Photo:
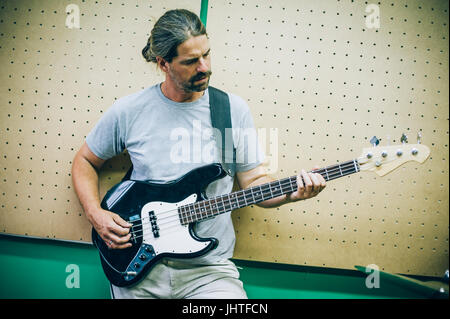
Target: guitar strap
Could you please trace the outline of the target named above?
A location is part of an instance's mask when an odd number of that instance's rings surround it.
[[[209,91],[210,111],[211,115],[212,127],[217,130],[214,130],[216,141],[216,143],[221,151],[220,153],[221,157],[222,165],[229,175],[233,177],[235,173],[236,155],[236,150],[234,146],[232,131],[232,126],[230,108],[230,103],[228,94],[216,88],[210,86]]]
[[[216,144],[219,148],[223,167],[229,175],[233,177],[235,175],[236,153],[233,140],[230,107],[230,103],[228,94],[216,88],[209,86],[208,90],[212,127],[215,128],[214,133]],[[131,166],[121,181],[129,180],[131,176],[133,168],[133,164]]]

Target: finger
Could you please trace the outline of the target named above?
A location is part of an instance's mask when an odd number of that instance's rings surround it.
[[[298,176],[297,174],[297,191],[293,194],[296,199],[297,197],[297,199],[302,197],[305,190],[305,189],[302,177],[300,173]]]
[[[105,242],[109,244],[122,244],[128,241],[129,239],[129,235],[121,237],[122,236],[117,236],[117,235],[111,232],[111,233],[106,234],[105,238]]]
[[[321,174],[317,174],[318,176],[319,181],[320,183],[321,189],[325,188],[326,186],[326,182],[324,178]]]
[[[302,175],[305,186],[305,193],[311,193],[313,189],[313,184],[309,175],[303,168],[302,171]]]
[[[133,225],[127,222],[123,219],[117,214],[113,214],[113,219],[116,223],[117,224],[122,227],[127,228],[129,228]]]
[[[105,241],[108,247],[108,248],[115,249],[121,249],[131,247],[132,245],[129,241],[131,236],[130,234],[126,236],[122,237],[116,236],[115,234],[111,233],[106,236],[106,240]]]
[[[131,234],[129,233],[128,235],[124,236],[119,236],[117,240],[114,241],[114,243],[118,245],[125,244],[129,242],[131,238]]]
[[[111,224],[108,230],[113,233],[121,237],[126,235],[129,234],[130,229],[128,228],[124,228],[116,224]]]
[[[120,225],[118,219],[120,219],[123,221],[118,215],[113,215],[113,221],[116,223],[110,225],[110,229],[109,230],[120,236],[124,236],[128,234],[130,230],[130,228],[129,227],[125,227]],[[127,224],[126,221],[125,223]]]
[[[319,192],[320,190],[320,183],[317,176],[319,174],[311,173],[309,175],[312,182],[312,191],[315,192]]]

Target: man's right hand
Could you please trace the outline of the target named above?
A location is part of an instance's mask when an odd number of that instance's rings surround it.
[[[117,214],[100,208],[94,212],[90,212],[90,220],[94,228],[110,249],[122,249],[131,247],[132,245],[129,241],[131,237],[130,230],[131,225],[123,219]]]
[[[130,229],[132,225],[128,223],[115,213],[105,210],[100,207],[100,202],[98,190],[98,175],[97,171],[101,168],[106,160],[96,156],[89,148],[85,142],[75,156],[73,161],[72,170],[72,177],[75,190],[86,214],[86,216],[102,239],[110,249],[122,249],[132,247],[129,241],[131,236]]]

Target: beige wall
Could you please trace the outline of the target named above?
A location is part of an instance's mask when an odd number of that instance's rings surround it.
[[[211,2],[208,14],[208,25],[213,51],[213,85],[221,86],[245,98],[252,109],[256,126],[269,132],[269,128],[278,128],[278,152],[275,177],[295,175],[302,168],[310,169],[315,165],[324,166],[359,157],[373,135],[381,139],[380,147],[388,143],[399,144],[402,133],[408,135],[410,143],[416,143],[416,134],[422,132],[422,142],[431,149],[430,158],[423,165],[411,161],[384,177],[366,172],[330,182],[324,192],[314,199],[269,210],[247,208],[233,214],[238,237],[235,254],[236,258],[303,265],[348,268],[358,265],[376,264],[385,271],[441,276],[448,267],[448,14],[448,3],[444,1],[382,1],[379,7],[381,28],[368,28],[365,23],[366,5],[364,1],[233,1]],[[271,140],[266,137],[267,150]]]
[[[302,168],[310,169],[314,165],[324,166],[358,157],[374,135],[381,139],[381,145],[398,143],[402,132],[408,135],[410,143],[414,143],[417,132],[423,133],[422,143],[431,148],[430,158],[423,164],[409,162],[382,178],[368,171],[331,182],[318,198],[267,210],[255,207],[240,210],[233,214],[237,235],[235,258],[324,267],[351,268],[355,265],[377,264],[382,269],[392,272],[440,276],[448,265],[448,1],[394,1],[380,3],[380,28],[368,28],[365,23],[366,5],[363,1],[210,1],[207,26],[212,45],[213,75],[211,84],[237,94],[247,100],[254,116],[256,126],[267,132],[266,147],[276,146],[269,166],[276,168],[273,176],[282,177],[295,174]],[[5,233],[60,239],[90,241],[90,229],[73,190],[70,173],[71,161],[86,135],[103,113],[117,98],[137,91],[162,79],[153,66],[145,62],[140,54],[154,22],[167,9],[181,6],[200,13],[200,1],[136,1],[54,1],[2,1],[0,8],[0,108],[0,232]],[[102,194],[122,176],[130,162],[125,155],[108,162],[100,177]],[[65,7],[75,3],[80,9],[80,28],[67,28]],[[271,128],[277,129],[277,140],[269,138]]]

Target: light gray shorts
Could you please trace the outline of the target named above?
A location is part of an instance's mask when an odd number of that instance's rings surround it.
[[[201,265],[194,265],[186,263],[181,260],[167,259],[162,259],[159,263],[154,266],[150,272],[141,282],[131,287],[118,287],[111,284],[111,298],[128,299],[141,298],[164,299],[248,299],[241,280],[239,280],[239,273],[233,262],[229,260],[224,260],[213,264]]]

